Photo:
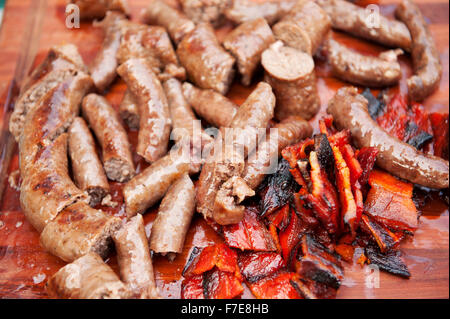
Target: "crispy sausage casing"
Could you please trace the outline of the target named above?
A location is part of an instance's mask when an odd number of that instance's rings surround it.
[[[439,54],[432,36],[429,31],[426,23],[418,7],[412,1],[404,0],[399,5],[396,10],[396,15],[408,26],[412,39],[412,47],[411,52],[415,74],[407,80],[409,98],[415,101],[421,101],[431,94],[438,86],[442,75],[442,66],[440,62]]]
[[[121,182],[127,181],[135,174],[135,170],[129,143],[126,131],[121,124],[117,113],[104,97],[94,94],[90,94],[83,99],[82,108],[83,115],[93,130],[102,148],[102,158],[105,171],[109,179]]]
[[[139,114],[138,103],[137,99],[129,89],[127,89],[124,94],[123,98],[119,107],[119,112],[121,117],[130,129],[135,130],[139,129]]]
[[[273,24],[281,18],[288,12],[289,12],[298,0],[273,0],[263,1],[241,0],[233,0],[232,5],[224,11],[226,17],[237,25],[259,18],[264,18],[269,24]]]
[[[127,284],[129,290],[137,297],[143,299],[150,299],[158,298],[158,292],[155,281],[152,262],[149,249],[148,242],[145,231],[142,215],[138,215],[133,217],[115,233],[113,237],[117,253],[117,257],[119,266],[121,279]]]
[[[95,253],[91,252],[62,268],[48,280],[47,285],[49,292],[59,298],[78,299],[125,299],[131,297],[131,293],[121,281],[112,269],[104,262],[100,256]]]
[[[267,23],[263,18],[260,18],[255,20],[246,22],[242,24],[229,33],[224,40],[223,45],[236,59],[238,68],[242,76],[241,81],[243,85],[250,85],[251,80],[253,75],[261,60],[261,54],[266,49],[275,41],[272,31]]]
[[[226,94],[233,79],[234,73],[233,65],[234,67],[235,60],[231,55],[222,48],[215,35],[213,28],[208,23],[202,23],[197,25],[192,32],[185,36],[178,46],[177,53],[181,63],[186,70],[188,77],[198,86],[205,89],[212,89],[222,94]]]
[[[118,68],[118,72],[127,84],[131,92],[137,97],[139,104],[138,104],[140,120],[137,150],[137,153],[146,159],[150,163],[154,162],[166,154],[170,137],[171,123],[169,109],[167,99],[162,85],[145,60],[141,59],[130,59]]]
[[[358,148],[367,147],[376,147],[379,151],[377,159],[377,163],[380,167],[397,176],[405,179],[411,182],[427,187],[440,189],[449,187],[449,164],[446,160],[430,155],[425,154],[419,151],[411,145],[405,143],[390,135],[385,131],[374,121],[373,121],[368,113],[367,107],[368,101],[361,95],[359,95],[357,89],[353,87],[344,87],[339,90],[330,102],[328,106],[327,112],[332,115],[337,126],[342,129],[348,129],[351,131],[353,140]]]
[[[102,165],[97,153],[94,139],[86,123],[82,118],[78,117],[72,123],[68,131],[68,144],[72,167],[72,170],[75,182],[78,187],[89,194],[90,198],[90,205],[95,206],[100,203],[102,199],[109,191],[109,185]]]

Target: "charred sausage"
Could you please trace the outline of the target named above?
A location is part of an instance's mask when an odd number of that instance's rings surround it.
[[[223,45],[226,50],[227,50],[236,58],[238,69],[242,77],[241,81],[243,85],[250,85],[252,77],[261,60],[261,54],[266,49],[275,41],[272,31],[267,23],[263,18],[260,18],[255,20],[249,21],[242,24],[229,33],[224,40]]]
[[[80,11],[80,17],[83,19],[88,19],[103,18],[108,11],[118,11],[123,13],[129,15],[130,11],[126,0],[72,0],[69,2],[78,6]]]
[[[284,46],[281,41],[277,41],[268,49],[263,52],[262,57],[262,64],[265,70],[265,79],[272,87],[277,99],[277,104],[275,112],[275,117],[280,120],[292,115],[298,115],[308,120],[314,116],[318,111],[320,107],[320,100],[318,94],[314,69],[314,61],[310,55],[290,47]]]
[[[326,44],[327,58],[332,68],[332,71],[335,76],[345,81],[355,84],[371,87],[382,87],[394,85],[399,82],[402,75],[400,65],[396,57],[403,52],[401,49],[387,51],[383,52],[377,57],[363,55],[348,48],[329,38]]]
[[[197,25],[193,31],[184,37],[178,46],[177,53],[181,63],[186,70],[188,77],[199,87],[205,89],[212,89],[222,94],[226,94],[233,79],[234,73],[233,65],[234,67],[235,60],[228,52],[224,50],[217,39],[213,29],[208,23],[202,23]]]
[[[189,18],[195,23],[207,22],[212,24],[215,28],[221,25],[224,19],[223,12],[230,4],[232,0],[181,0],[180,2],[183,11],[186,15]]]
[[[137,99],[129,89],[127,89],[119,106],[119,112],[121,117],[130,129],[135,130],[139,129],[139,114],[138,103]]]
[[[168,5],[164,1],[158,0],[152,0],[150,4],[145,11],[143,18],[146,23],[154,25],[159,25],[167,29],[168,33],[176,45],[179,43],[185,35],[189,34],[195,27],[194,23],[190,20],[183,14],[177,10]]]
[[[148,242],[145,231],[142,215],[138,215],[133,217],[115,233],[113,237],[116,249],[121,278],[128,287],[128,288],[137,298],[144,299],[152,299],[159,298],[154,275],[152,262],[150,254]]]
[[[389,47],[397,48],[401,48],[409,52],[411,48],[411,35],[404,23],[396,20],[389,19],[377,12],[379,25],[371,25],[372,21],[371,17],[374,13],[367,10],[348,1],[342,0],[316,0],[316,3],[323,8],[327,12],[331,19],[333,28],[347,32],[356,36],[376,42]]]
[[[104,262],[100,256],[95,253],[91,252],[62,268],[49,279],[47,283],[47,288],[52,295],[60,298],[77,299],[126,299],[131,297],[131,293],[121,281],[112,269]]]
[[[182,252],[186,235],[195,209],[195,190],[194,185],[188,175],[186,174],[181,177],[170,187],[162,201],[156,218],[152,226],[150,238],[150,249],[156,253],[167,255],[169,259],[173,260],[175,255]]]
[[[102,165],[97,153],[94,139],[86,123],[82,118],[78,117],[72,123],[68,131],[68,145],[74,179],[77,186],[88,193],[90,200],[89,205],[94,206],[100,203],[102,199],[109,191],[109,185]]]
[[[232,5],[224,11],[225,16],[236,24],[240,24],[259,18],[264,18],[270,25],[276,22],[292,9],[292,8],[298,0],[271,0],[263,1],[241,0],[233,0]]]
[[[154,162],[166,154],[170,137],[171,123],[168,103],[162,85],[145,60],[141,59],[130,59],[118,68],[118,72],[127,84],[129,89],[138,99],[138,103],[140,121],[138,138],[137,153],[151,163]]]
[[[426,23],[419,9],[412,1],[404,0],[398,6],[396,10],[396,16],[406,24],[411,34],[412,40],[412,47],[411,52],[415,74],[407,79],[408,92],[410,99],[417,101],[421,101],[431,94],[438,86],[442,75],[442,66],[440,61],[439,54],[432,36],[429,31]]]
[[[281,21],[274,25],[273,30],[276,39],[282,41],[289,46],[312,55],[315,54],[331,28],[331,20],[326,12],[312,0],[299,0],[296,4],[283,18]]]
[[[377,163],[380,167],[397,176],[405,179],[411,182],[427,187],[440,189],[449,187],[449,163],[444,159],[422,153],[412,146],[401,141],[385,132],[368,114],[367,106],[368,102],[354,87],[344,87],[339,90],[329,103],[327,111],[329,114],[333,115],[335,123],[340,129],[348,129],[351,131],[353,140],[358,148],[367,147],[376,147],[379,151],[377,159]]]
[[[102,149],[102,159],[105,171],[109,179],[120,182],[128,181],[135,174],[135,170],[129,143],[126,131],[121,124],[117,113],[104,97],[94,94],[90,94],[83,99],[82,108],[83,115],[93,130]]]

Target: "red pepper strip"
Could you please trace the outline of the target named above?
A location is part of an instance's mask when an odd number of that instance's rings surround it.
[[[302,296],[300,295],[292,284],[292,280],[298,280],[298,276],[294,273],[283,272],[279,272],[263,279],[255,283],[248,285],[253,294],[257,299],[302,299]]]
[[[281,248],[281,252],[284,259],[287,265],[291,264],[293,257],[294,252],[295,253],[296,249],[295,249],[299,242],[303,233],[304,229],[301,221],[296,214],[291,208],[290,211],[290,222],[288,226],[287,226],[285,230],[279,232],[279,240]]]
[[[408,106],[406,96],[399,93],[393,97],[387,105],[384,114],[377,118],[377,123],[388,132],[392,135],[398,138],[403,141],[405,136],[405,132],[407,123],[410,119],[410,116],[408,110]]]
[[[363,230],[368,233],[372,235],[379,247],[381,252],[384,253],[389,250],[395,247],[400,243],[400,239],[386,227],[381,224],[377,223],[366,215],[363,215],[362,220],[363,225]]]
[[[214,268],[214,266],[223,271],[234,273],[238,270],[237,263],[237,253],[224,244],[218,244],[216,245],[209,246],[202,248],[195,247],[192,252],[188,262],[183,272],[183,276],[187,277],[195,275],[199,275]]]
[[[341,210],[344,223],[348,225],[352,234],[356,236],[357,220],[357,209],[354,197],[352,191],[351,183],[350,178],[350,171],[338,147],[332,146],[335,159],[337,182],[342,210]]]
[[[284,206],[277,210],[273,213],[267,216],[267,218],[270,222],[273,225],[280,230],[284,230],[289,224],[290,220],[290,215],[289,204],[284,205]]]
[[[302,189],[307,190],[308,188],[307,184],[303,177],[302,173],[300,172],[299,168],[295,168],[289,170],[292,175],[293,176],[295,181],[301,186],[302,186]]]
[[[301,159],[305,159],[309,156],[306,155],[306,149],[309,147],[314,145],[314,140],[308,138],[296,144],[288,146],[282,150],[282,156],[285,160],[289,161],[288,162],[292,169],[293,168],[297,167],[297,161]]]
[[[401,181],[390,174],[379,170],[373,170],[369,177],[369,185],[372,187],[380,187],[385,189],[395,194],[408,197],[408,198],[412,198],[413,194],[413,184]]]
[[[203,274],[203,287],[204,295],[206,299],[229,299],[234,298],[242,294],[244,289],[241,283],[232,273],[224,272],[217,268],[216,268]]]
[[[336,253],[338,253],[342,258],[343,259],[348,262],[352,262],[355,249],[352,245],[344,244],[337,244],[335,248]]]
[[[361,149],[360,149],[357,156],[358,162],[359,162],[362,169],[362,173],[360,177],[359,178],[360,186],[365,187],[368,181],[369,177],[369,176],[373,168],[379,151],[377,148],[371,147],[366,147]]]
[[[350,144],[351,142],[351,134],[349,130],[347,129],[340,131],[328,137],[329,142],[331,146],[335,146],[339,147],[346,144]]]
[[[181,286],[181,299],[205,299],[203,291],[203,275],[196,275],[184,279]]]
[[[333,121],[333,117],[330,115],[325,115],[327,116],[323,116],[319,121],[319,129],[322,134],[326,134],[327,136],[331,135],[335,133],[335,130],[333,130],[333,125],[332,127]]]
[[[277,229],[275,225],[271,224],[269,224],[269,231],[272,237],[274,242],[275,242],[276,247],[276,251],[277,253],[281,252],[281,246],[279,240]]]
[[[243,276],[247,282],[254,283],[261,279],[273,274],[286,266],[286,265],[281,255],[277,253],[265,252],[253,252],[249,253],[240,253],[239,258],[238,265]]]
[[[430,113],[429,117],[434,133],[433,132],[434,138],[434,146],[433,144],[434,151],[434,155],[441,157],[448,160],[449,158],[449,113],[444,114],[438,113]]]
[[[306,207],[306,205],[305,196],[309,194],[303,189],[301,189],[299,193],[294,194],[293,199],[295,210],[299,217],[305,225],[309,225],[307,227],[311,229],[317,226],[318,226],[319,222],[315,216],[313,210]]]

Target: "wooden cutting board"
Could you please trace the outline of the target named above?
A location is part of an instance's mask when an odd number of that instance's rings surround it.
[[[5,179],[18,168],[17,147],[7,133],[8,116],[13,105],[11,101],[17,89],[11,82],[15,76],[19,81],[28,69],[29,61],[40,63],[51,45],[69,42],[76,44],[87,64],[93,59],[102,42],[102,34],[89,23],[82,23],[80,29],[69,29],[65,27],[65,0],[47,0],[41,29],[29,25],[39,25],[36,0],[9,0],[6,4],[0,36],[0,175],[1,179],[0,196],[0,298],[48,298],[45,288],[46,280],[64,265],[62,261],[44,251],[39,244],[39,235],[26,220],[20,209],[19,194]],[[338,298],[449,298],[449,224],[448,207],[434,193],[423,210],[419,228],[414,237],[406,241],[400,246],[412,275],[408,281],[382,272],[375,287],[370,287],[373,277],[369,268],[346,264],[344,282],[338,293]],[[436,41],[444,68],[444,73],[439,89],[423,103],[429,111],[448,112],[449,104],[449,30],[449,13],[448,0],[416,0],[430,25],[430,30]],[[172,263],[160,257],[153,258],[158,286],[163,296],[169,298],[178,298],[180,294],[181,272],[192,246],[204,246],[222,241],[220,237],[197,215],[192,223],[183,253]],[[317,120],[324,112],[327,102],[344,83],[330,76],[329,67],[322,61],[316,59],[316,70],[322,105],[321,112],[311,121],[316,127]],[[334,33],[335,38],[358,51],[368,54],[378,54],[383,48],[340,33]],[[105,97],[117,108],[125,90],[125,84],[118,79]],[[364,1],[358,1],[362,6],[371,3],[379,4],[382,12],[391,16],[399,0]],[[242,103],[252,89],[235,84],[228,95],[238,104]],[[391,89],[405,92],[405,80],[411,73],[410,56],[400,57],[404,77],[399,86]],[[139,22],[140,12],[149,0],[129,0],[132,10],[132,19]],[[145,215],[146,229],[149,234],[156,211],[152,209]],[[122,202],[121,185],[112,183],[114,200]],[[107,212],[123,217],[123,204]],[[227,25],[217,31],[219,39],[231,29],[232,25]],[[116,259],[113,255],[107,262],[117,271]],[[131,142],[136,142],[136,132],[130,132]],[[247,288],[242,298],[253,298]],[[135,158],[140,169],[145,166],[142,160]],[[36,52],[36,59],[26,59],[27,54],[33,57]],[[34,14],[34,20],[27,15],[31,10]],[[31,29],[33,33],[25,32]]]

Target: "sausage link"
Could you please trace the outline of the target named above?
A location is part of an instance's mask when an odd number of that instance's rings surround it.
[[[152,226],[150,238],[150,249],[156,253],[167,255],[169,259],[173,259],[175,255],[181,253],[183,249],[185,238],[195,210],[195,189],[193,183],[187,174],[181,177],[170,187],[162,201],[156,218]]]
[[[72,170],[75,182],[78,187],[89,194],[90,198],[90,205],[95,206],[100,203],[102,199],[109,191],[109,185],[102,165],[97,153],[94,139],[86,123],[82,118],[78,117],[72,123],[68,131],[68,144],[72,167]]]
[[[264,18],[270,25],[276,22],[292,9],[292,8],[298,0],[271,0],[263,1],[241,0],[233,0],[232,5],[225,10],[224,13],[226,17],[237,25],[259,18]]]
[[[449,162],[441,158],[426,154],[390,135],[377,124],[370,116],[367,109],[368,101],[353,87],[344,87],[339,90],[329,103],[327,112],[332,115],[338,128],[343,129],[348,129],[351,131],[353,140],[358,148],[367,147],[376,147],[379,151],[377,158],[377,164],[382,168],[394,175],[420,185],[427,187],[440,189],[449,187]]]
[[[102,149],[102,159],[105,171],[109,179],[121,182],[127,181],[135,174],[135,170],[127,134],[120,121],[117,113],[104,97],[94,94],[90,94],[83,99],[82,108],[83,115],[93,130]]]
[[[248,86],[256,69],[260,64],[262,52],[270,46],[275,40],[272,31],[267,23],[263,18],[260,18],[255,20],[246,22],[242,24],[229,33],[224,40],[223,43],[224,48],[230,52],[236,59],[239,72],[242,76],[241,80],[242,84]]]
[[[127,89],[119,106],[119,112],[122,119],[127,125],[130,129],[135,130],[139,129],[139,114],[138,103],[137,99],[129,89]]]
[[[145,231],[142,215],[137,215],[128,220],[114,235],[113,238],[115,244],[120,272],[120,277],[137,298],[144,299],[154,299],[159,298],[158,290],[156,285],[151,257],[147,237]]]
[[[180,0],[180,2],[183,12],[195,23],[207,22],[210,23],[215,27],[219,27],[224,21],[223,11],[230,5],[232,0]]]

